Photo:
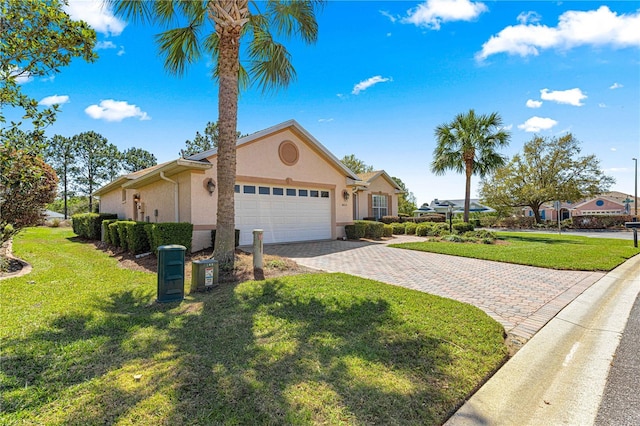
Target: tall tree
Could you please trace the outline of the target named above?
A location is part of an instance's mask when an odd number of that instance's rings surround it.
[[[126,150],[122,153],[122,167],[126,172],[132,173],[150,167],[155,166],[157,162],[156,156],[144,149],[134,147]]]
[[[144,2],[136,0],[110,0],[116,7],[116,12],[125,16],[170,27],[176,22],[186,23],[183,27],[167,29],[156,37],[167,70],[174,74],[182,75],[188,65],[201,59],[203,52],[211,56],[214,64],[214,77],[218,79],[218,129],[219,135],[217,168],[218,198],[216,227],[217,231],[213,255],[222,263],[233,264],[234,260],[235,219],[234,190],[236,171],[236,144],[239,89],[253,80],[265,90],[270,88],[285,87],[295,78],[295,71],[290,61],[290,56],[284,45],[276,41],[275,36],[293,37],[298,36],[308,43],[315,43],[318,33],[315,10],[322,0],[249,2],[249,0],[208,0],[204,1],[176,0],[160,2]],[[240,52],[247,52],[250,66],[246,69],[240,65]],[[249,42],[246,49],[240,50],[244,40]]]
[[[204,131],[204,135],[197,131],[194,139],[185,141],[186,148],[180,151],[180,156],[184,158],[195,154],[213,149],[218,147],[219,134],[217,122],[208,122]],[[237,131],[236,134],[236,138],[242,137],[241,132]]]
[[[501,117],[495,112],[488,115],[477,115],[472,108],[467,114],[462,113],[457,115],[452,122],[436,126],[435,135],[438,144],[434,150],[431,170],[437,175],[445,174],[447,170],[453,170],[459,173],[464,173],[466,178],[465,183],[464,221],[469,222],[471,182],[472,175],[478,175],[482,178],[505,163],[506,158],[498,153],[495,149],[509,145],[510,134],[503,129]]]
[[[76,148],[72,139],[59,135],[54,135],[49,142],[46,152],[46,160],[54,169],[60,181],[61,188],[60,193],[63,200],[63,213],[66,220],[68,217],[68,199],[71,194],[71,178],[76,174],[77,170],[75,163]]]
[[[57,105],[40,110],[37,101],[23,93],[20,83],[32,78],[46,76],[58,73],[60,68],[69,64],[73,58],[80,57],[89,62],[94,61],[97,57],[93,50],[96,40],[96,33],[83,21],[73,21],[63,9],[65,0],[0,0],[0,44],[2,53],[0,59],[0,123],[5,123],[4,110],[6,106],[24,110],[24,117],[32,121],[37,137],[43,138],[42,128],[55,120]],[[19,127],[22,123],[11,122],[11,127]]]
[[[53,168],[46,164],[42,158],[31,153],[8,146],[2,145],[0,149],[0,229],[4,230],[8,223],[15,231],[25,227],[39,224],[43,218],[43,210],[46,205],[54,200],[57,190],[58,179]],[[7,235],[3,231],[1,235]]]
[[[42,155],[46,148],[47,143],[46,142],[37,131],[32,131],[26,132],[17,127],[10,127],[6,129],[0,128],[0,145],[10,146],[18,150],[24,151],[33,155]]]
[[[417,209],[416,198],[414,194],[410,191],[402,180],[396,177],[391,177],[398,185],[402,189],[403,193],[398,195],[398,212],[409,215],[413,215],[413,211]]]
[[[93,131],[89,131],[73,136],[72,141],[76,147],[77,171],[76,181],[82,193],[89,197],[89,211],[93,212],[93,198],[92,193],[98,186],[113,177],[114,169],[112,158],[113,154],[118,151],[113,144],[108,143],[107,139],[101,135]]]
[[[368,165],[363,161],[357,158],[353,153],[349,155],[345,155],[341,160],[344,165],[356,174],[368,173],[374,171],[374,166]]]
[[[602,172],[599,160],[593,155],[581,156],[580,142],[570,133],[559,138],[548,138],[536,136],[524,145],[522,154],[517,154],[503,167],[497,169],[481,181],[480,194],[486,204],[500,208],[529,207],[533,210],[537,224],[541,222],[539,210],[543,203],[551,201],[576,201],[605,192],[616,181]]]

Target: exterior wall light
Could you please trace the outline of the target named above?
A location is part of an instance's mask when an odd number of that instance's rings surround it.
[[[349,192],[346,189],[342,191],[343,198],[346,202],[347,201],[349,200],[350,196]]]
[[[213,179],[210,178],[206,180],[205,184],[206,188],[210,195],[212,195],[215,190],[216,186],[215,181],[214,183]]]
[[[141,199],[141,197],[139,193],[138,194],[134,194],[133,199],[134,202],[139,203]]]

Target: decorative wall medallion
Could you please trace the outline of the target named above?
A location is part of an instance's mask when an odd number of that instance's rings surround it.
[[[298,161],[299,157],[299,152],[297,146],[292,142],[287,140],[282,142],[279,146],[278,150],[279,156],[282,162],[286,165],[291,166],[295,165]]]

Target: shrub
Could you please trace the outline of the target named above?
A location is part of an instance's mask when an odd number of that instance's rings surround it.
[[[80,237],[92,240],[97,240],[101,238],[101,233],[102,221],[106,219],[117,219],[117,214],[101,213],[85,213],[83,214],[77,214],[72,216],[72,228],[74,233]]]
[[[417,219],[421,219],[426,222],[444,222],[446,219],[444,215],[438,214],[426,214],[428,215],[424,215]]]
[[[472,231],[474,230],[474,226],[472,223],[468,222],[456,222],[458,223],[453,223],[452,227],[454,231],[458,233],[458,234],[462,234],[466,232]]]
[[[121,246],[120,239],[118,232],[118,228],[117,221],[114,221],[108,225],[109,234],[110,240],[112,245],[119,247]]]
[[[145,224],[145,229],[147,232],[151,250],[157,254],[158,247],[165,245],[177,244],[185,247],[188,254],[191,250],[193,230],[193,225],[190,223],[182,222],[178,223],[174,222],[161,223]]]
[[[405,234],[405,224],[396,222],[391,224],[393,234]]]
[[[433,228],[431,223],[422,223],[416,226],[415,233],[418,236],[427,236],[431,235],[431,232]]]
[[[384,216],[379,220],[383,223],[386,224],[390,224],[400,222],[401,220],[399,216]]]
[[[366,234],[367,223],[362,221],[355,221],[354,223],[355,227],[355,231],[356,239],[364,238]]]
[[[447,235],[442,238],[443,241],[454,242],[465,242],[465,240],[462,236],[454,234],[449,234],[451,235]]]
[[[481,223],[481,219],[475,218],[469,220],[469,223],[473,225],[474,228],[477,228],[482,226]]]
[[[483,216],[480,220],[480,225],[478,226],[485,227],[495,227],[499,220],[496,216],[492,216],[486,215],[487,216]]]
[[[351,224],[349,225],[345,225],[345,230],[346,238],[350,240],[355,240],[359,239],[356,234],[356,228],[355,224]]]
[[[356,221],[355,225],[362,224],[365,228],[364,238],[376,239],[382,238],[384,231],[384,225],[382,222],[368,221]]]
[[[591,216],[577,216],[573,217],[573,227],[577,229],[595,229],[618,228],[623,228],[625,222],[630,222],[634,219],[632,215],[612,215],[608,216],[602,215],[593,215]]]
[[[386,237],[392,237],[393,235],[393,226],[388,224],[384,224],[383,227],[383,236]]]
[[[132,254],[136,254],[148,252],[150,250],[150,246],[147,234],[145,230],[146,222],[140,222],[126,221],[125,225],[127,241],[127,248]]]
[[[106,219],[102,221],[102,233],[104,242],[108,244],[112,244],[115,245],[113,241],[112,242],[111,233],[109,227],[110,224],[115,222],[119,219]]]
[[[507,217],[500,219],[496,225],[502,227],[515,229],[526,228],[532,228],[535,224],[535,217],[516,216],[518,217]]]
[[[235,247],[238,247],[239,245],[240,235],[240,231],[239,229],[235,229]],[[215,247],[216,231],[215,229],[211,231],[211,245],[214,249]]]
[[[406,222],[405,227],[405,234],[408,235],[414,235],[416,232],[417,224],[413,222]]]
[[[129,250],[128,243],[128,227],[127,229],[128,224],[136,223],[132,221],[117,221],[116,224],[118,236],[121,248],[125,250]]]

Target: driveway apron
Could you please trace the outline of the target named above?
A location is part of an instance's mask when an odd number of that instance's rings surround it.
[[[351,241],[331,241],[270,245],[264,247],[265,253],[291,258],[300,265],[329,272],[342,272],[465,302],[478,307],[504,326],[506,332],[513,337],[526,341],[531,337],[568,304],[605,274],[600,272],[562,271],[408,250],[386,247],[390,243],[422,241],[421,237],[399,236],[389,241],[381,242]]]

